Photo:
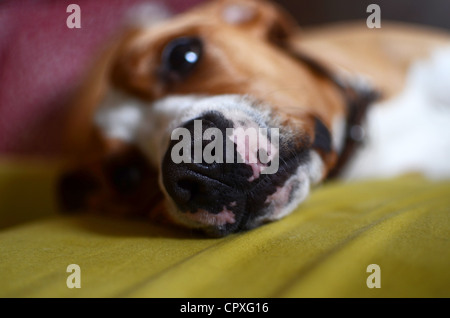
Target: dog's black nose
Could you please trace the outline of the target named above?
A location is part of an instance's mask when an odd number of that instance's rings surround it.
[[[217,112],[209,112],[200,117],[187,122],[179,128],[183,129],[183,137],[178,140],[172,140],[163,160],[162,167],[162,179],[166,190],[181,212],[197,213],[199,211],[211,213],[216,215],[226,210],[230,211],[243,208],[245,204],[245,189],[243,189],[252,173],[252,169],[247,165],[237,162],[236,158],[237,154],[234,143],[227,142],[227,128],[233,128],[233,123]],[[231,160],[226,157],[230,150],[230,144],[233,148]],[[187,135],[190,140],[185,140]]]

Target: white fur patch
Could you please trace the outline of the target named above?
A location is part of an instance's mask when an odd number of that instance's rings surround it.
[[[161,2],[142,2],[144,3],[137,4],[131,7],[126,13],[124,23],[126,26],[137,27],[141,27],[146,28],[151,27],[164,21],[173,16],[172,12],[168,8],[168,7]]]
[[[319,183],[324,177],[324,165],[321,157],[316,151],[312,150],[310,152],[310,161],[308,165],[307,164],[308,171],[308,175],[310,179],[311,183],[311,185],[315,185]]]
[[[134,142],[135,137],[139,126],[142,119],[145,108],[144,104],[140,101],[129,97],[117,92],[118,91],[111,90],[105,97],[102,103],[99,107],[95,115],[94,120],[98,127],[103,131],[104,135],[110,138],[123,140],[127,142]]]
[[[342,152],[344,144],[345,139],[346,127],[346,121],[344,117],[345,116],[337,116],[333,119],[331,130],[332,128],[332,145],[336,152],[339,154]]]
[[[235,3],[237,4],[230,4],[225,7],[222,12],[222,17],[224,21],[230,24],[237,24],[235,25],[242,24],[248,22],[252,20],[256,17],[256,9],[250,5],[242,3],[241,4]]]
[[[359,149],[354,158],[344,172],[343,177],[347,179],[377,177],[390,177],[404,173],[417,172],[434,179],[450,177],[450,46],[434,52],[430,59],[416,62],[410,69],[404,90],[399,95],[392,99],[375,105],[370,109],[365,130],[367,135],[365,145]]]

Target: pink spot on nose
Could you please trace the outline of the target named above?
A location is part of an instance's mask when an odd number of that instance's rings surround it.
[[[267,168],[267,164],[274,156],[273,146],[267,137],[267,133],[265,133],[255,124],[248,127],[239,127],[235,129],[231,138],[236,145],[236,150],[240,155],[244,163],[251,167],[252,171],[252,175],[248,179],[249,183],[259,178],[264,169]],[[260,151],[265,151],[264,160],[259,160]]]
[[[248,181],[251,182],[258,178],[259,178],[262,167],[262,165],[258,163],[247,163],[252,169],[253,175],[249,177]]]

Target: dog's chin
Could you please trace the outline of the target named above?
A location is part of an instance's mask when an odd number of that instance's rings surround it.
[[[290,169],[283,169],[278,175],[267,175],[260,185],[270,186],[271,190],[265,190],[262,198],[263,189],[256,187],[247,191],[237,191],[232,193],[229,199],[230,203],[225,205],[221,203],[213,207],[198,207],[193,210],[183,210],[176,204],[166,192],[166,206],[171,219],[176,223],[184,227],[199,231],[211,237],[223,237],[233,233],[243,232],[280,219],[291,213],[308,196],[312,180],[310,174],[313,167],[310,163],[316,160],[314,153],[309,159],[308,163],[304,163],[293,168],[294,172],[290,174]]]
[[[223,237],[233,233],[241,232],[251,228],[246,227],[246,217],[243,213],[237,217],[232,211],[224,211],[217,214],[213,214],[204,210],[201,210],[194,213],[186,212],[177,212],[182,217],[180,222],[186,227],[196,230],[210,237]]]
[[[189,211],[180,211],[179,209],[175,209],[171,214],[173,220],[181,226],[200,232],[208,236],[217,238],[226,236],[235,233],[241,232],[255,228],[264,223],[264,220],[269,221],[271,216],[260,216],[258,219],[252,218],[250,214],[243,211],[238,212],[229,210],[225,208],[225,209],[218,213],[212,213],[205,210],[201,209],[193,213]]]

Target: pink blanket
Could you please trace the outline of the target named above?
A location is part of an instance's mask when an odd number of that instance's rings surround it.
[[[120,26],[124,16],[131,6],[145,2],[144,0],[121,1],[117,0],[61,0],[55,1],[7,0],[0,2],[0,154],[56,154],[60,148],[61,117],[69,95],[81,78],[95,54]],[[66,21],[71,13],[66,12],[67,7],[73,3],[81,8],[81,29],[68,29]],[[182,11],[203,0],[167,0],[162,2],[174,12]]]

